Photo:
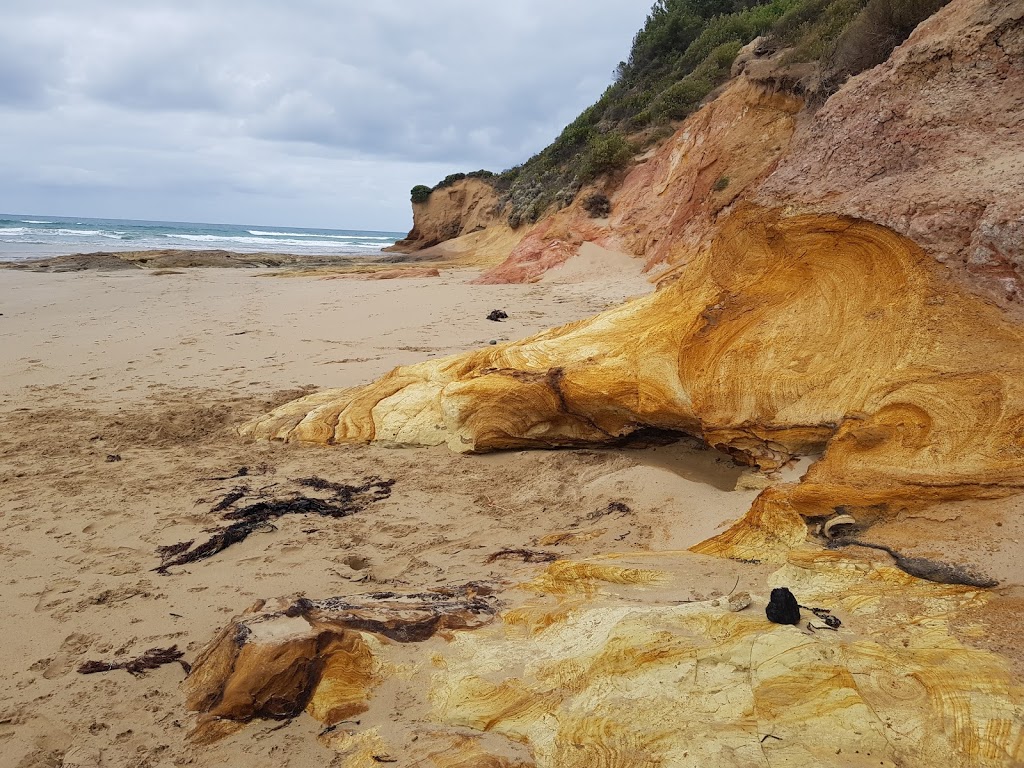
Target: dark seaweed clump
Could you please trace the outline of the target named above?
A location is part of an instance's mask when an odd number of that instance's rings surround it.
[[[248,486],[237,486],[227,493],[211,508],[211,513],[221,513],[222,520],[235,521],[228,525],[213,529],[209,539],[193,547],[195,539],[159,547],[156,552],[161,561],[155,571],[166,575],[170,567],[182,565],[208,558],[245,539],[254,532],[276,530],[271,521],[290,514],[313,514],[325,517],[342,518],[363,510],[370,504],[390,497],[395,480],[372,477],[358,485],[340,484],[317,477],[296,479],[294,483],[303,488],[327,493],[327,497],[322,497],[293,493],[285,497],[261,500],[239,508],[230,508],[253,492]]]

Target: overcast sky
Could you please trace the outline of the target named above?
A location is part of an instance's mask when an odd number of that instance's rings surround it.
[[[13,213],[398,230],[411,226],[408,190],[416,183],[433,184],[448,173],[485,168],[497,171],[518,164],[550,142],[561,128],[601,94],[651,6],[652,0],[369,0],[223,0],[3,0],[0,22],[0,212]]]

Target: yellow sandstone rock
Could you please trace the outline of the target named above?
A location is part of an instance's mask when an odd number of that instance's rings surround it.
[[[332,443],[374,440],[395,445],[447,445],[457,451],[608,443],[646,427],[689,433],[757,468],[775,471],[799,453],[826,451],[799,482],[765,487],[743,520],[688,553],[653,553],[554,563],[523,587],[499,624],[470,623],[408,677],[408,698],[429,704],[429,715],[413,724],[456,735],[477,732],[528,748],[536,766],[558,766],[1012,766],[1024,762],[1024,697],[1000,656],[963,645],[949,628],[990,599],[979,589],[918,579],[904,571],[807,545],[807,519],[845,514],[864,525],[902,509],[949,500],[1006,496],[1024,489],[1024,333],[991,304],[962,292],[914,243],[881,226],[846,218],[748,208],[734,212],[708,248],[675,269],[656,294],[518,342],[401,368],[365,387],[321,392],[286,405],[242,429],[253,437]],[[805,611],[802,626],[771,625],[763,615],[767,589],[736,600],[679,602],[696,585],[687,563],[705,554],[782,565],[768,584],[789,586],[803,605],[830,608],[844,623],[834,632]],[[228,676],[194,671],[207,685],[189,697],[196,710],[215,713],[220,702],[265,700],[267,669],[289,690],[301,678],[320,712],[333,712],[335,696],[267,650],[247,652],[243,645]],[[371,672],[388,659],[355,660],[325,661],[341,712],[352,707],[363,689],[372,714]],[[505,764],[495,743],[473,742],[475,764]],[[414,744],[382,745],[374,745],[440,765]],[[228,658],[222,635],[203,659]],[[236,721],[262,714],[249,705],[230,710]],[[380,633],[379,628],[347,626],[345,632]],[[350,746],[371,736],[339,736]],[[393,647],[366,644],[387,658]]]
[[[796,454],[828,448],[790,500],[801,513],[842,504],[865,505],[1006,494],[1024,485],[1024,330],[1008,322],[997,308],[954,287],[931,259],[909,240],[875,224],[834,216],[788,216],[752,207],[733,214],[709,248],[678,269],[657,293],[525,340],[399,368],[373,384],[349,390],[329,390],[289,403],[243,428],[252,437],[330,443],[376,440],[391,445],[446,445],[463,452],[612,442],[644,427],[688,432],[760,469],[775,470]]]
[[[530,584],[511,620],[452,634],[449,642],[419,655],[417,671],[392,680],[409,712],[427,713],[385,729],[376,725],[352,726],[324,738],[350,768],[372,764],[372,755],[399,755],[410,763],[437,766],[526,765],[501,755],[526,746],[536,767],[553,768],[604,766],[901,766],[905,765],[1010,766],[1024,761],[1024,696],[998,655],[964,646],[949,631],[951,620],[988,600],[984,591],[920,580],[895,569],[837,553],[803,548],[794,550],[768,583],[789,586],[803,605],[828,608],[844,623],[833,631],[807,610],[801,626],[775,626],[764,617],[765,595],[682,603],[672,598],[693,585],[692,554],[673,552],[610,556],[579,563],[554,563]],[[330,710],[333,697],[348,707],[352,688],[329,676],[313,686],[313,700]],[[237,693],[268,673],[238,654],[226,685]],[[352,683],[363,685],[365,666],[351,666],[350,645],[326,646],[328,669],[353,669]],[[400,652],[395,644],[378,642],[369,631],[347,630],[370,640],[378,669]],[[373,711],[373,690],[367,686],[362,706]],[[393,738],[404,730],[413,735],[398,744]],[[468,737],[475,732],[490,739],[488,743]]]

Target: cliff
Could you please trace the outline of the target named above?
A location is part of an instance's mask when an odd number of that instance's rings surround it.
[[[505,259],[479,279],[483,283],[529,282],[576,254],[584,241],[621,250],[644,260],[648,269],[684,261],[711,238],[719,221],[739,202],[864,218],[909,236],[969,289],[1009,307],[1024,307],[1024,189],[1017,181],[1024,172],[1024,6],[1008,1],[963,0],[954,2],[920,25],[886,62],[849,80],[820,107],[803,94],[808,68],[787,66],[784,50],[758,55],[756,43],[745,50],[734,68],[735,76],[719,95],[686,120],[670,138],[638,158],[611,191],[611,216],[592,220],[582,206],[586,190],[570,205],[516,231],[520,239],[506,241]]]
[[[496,211],[498,199],[493,185],[486,181],[474,178],[465,178],[445,187],[434,189],[424,202],[413,202],[413,227],[406,237],[385,250],[406,253],[423,250],[444,242],[480,231],[500,221]]]
[[[879,223],[907,236],[948,267],[964,285],[1003,304],[1020,306],[1024,298],[1024,155],[1024,4],[1007,0],[954,2],[925,22],[883,64],[851,80],[819,110],[806,117],[775,172],[750,198],[761,204],[854,216]]]

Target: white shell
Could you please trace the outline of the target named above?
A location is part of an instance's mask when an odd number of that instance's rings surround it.
[[[833,534],[832,533],[833,529],[840,526],[854,526],[858,523],[852,516],[843,514],[844,515],[838,515],[825,522],[823,529],[824,535],[828,538],[832,538]]]

